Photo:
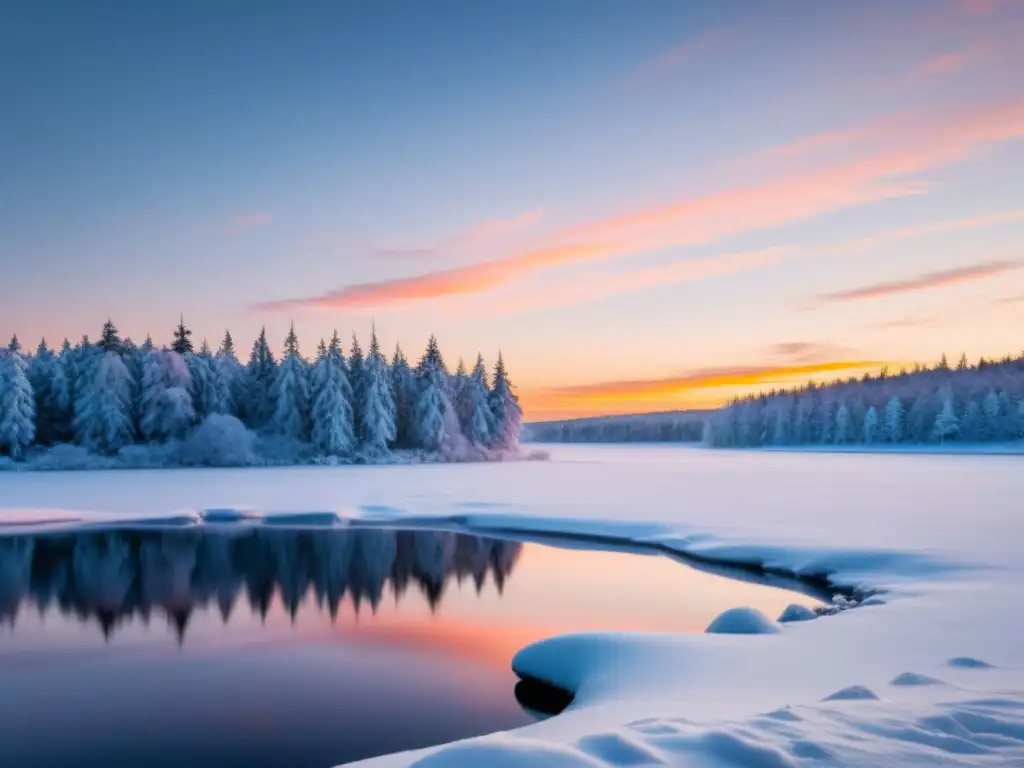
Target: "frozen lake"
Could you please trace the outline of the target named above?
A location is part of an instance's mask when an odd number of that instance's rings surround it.
[[[281,764],[274,743],[308,755],[312,766],[524,725],[523,737],[593,756],[603,754],[602,728],[626,728],[635,747],[669,759],[700,743],[701,727],[729,730],[740,741],[793,756],[814,742],[857,765],[866,743],[844,741],[815,718],[852,717],[866,730],[874,719],[952,712],[968,723],[972,705],[959,691],[983,690],[1006,696],[1024,659],[1005,639],[1020,636],[1005,606],[1021,599],[1019,457],[728,452],[675,446],[548,446],[552,460],[508,464],[0,475],[0,544],[6,551],[0,583],[7,628],[0,637],[4,682],[19,678],[18,697],[4,697],[0,745],[45,746],[52,760],[69,762],[64,743],[95,750],[97,736],[139,734],[141,748],[161,744],[147,759],[190,747],[221,759],[228,743],[250,764]],[[696,635],[722,608],[755,606],[774,618],[786,603],[811,599],[694,570],[666,557],[579,549],[586,538],[607,547],[656,545],[703,558],[833,578],[842,584],[881,590],[884,604],[796,626],[770,640]],[[67,536],[81,523],[123,526],[140,515],[160,544],[164,575],[146,582],[154,592],[145,626],[142,592],[111,589],[124,575],[116,564],[97,557],[89,600],[77,596],[61,608],[57,586],[39,579],[34,544],[27,574],[15,536]],[[351,583],[338,601],[317,586],[318,570],[306,568],[319,546],[283,529],[300,524],[313,540],[350,524],[466,528],[494,537],[503,568],[488,566],[477,595],[479,560],[457,561],[471,551],[452,530],[431,534],[434,544],[394,544],[394,562],[371,579],[345,572],[361,596],[358,619]],[[282,536],[264,558],[285,576],[256,578],[240,565],[224,585],[198,555],[181,581],[172,539],[212,533],[219,527],[247,526],[268,541]],[[595,680],[566,714],[538,722],[516,702],[509,660],[521,648],[555,635],[567,642],[521,655],[524,668],[570,687]],[[848,713],[832,704],[783,736],[754,716],[786,704],[810,706],[850,684],[868,686],[895,709],[860,702]],[[908,671],[956,684],[904,692],[888,682]],[[398,552],[419,553],[429,579],[403,578]],[[993,663],[999,672],[982,673],[950,668],[949,659],[964,656]],[[616,633],[563,638],[580,630],[639,630],[665,633],[647,638]],[[899,764],[918,764],[915,744],[896,736]],[[693,741],[671,720],[648,724],[649,715],[689,718]],[[986,742],[983,730],[971,746],[1010,757],[1009,747]],[[546,534],[574,533],[574,548],[551,547]],[[67,741],[43,736],[55,722]],[[510,736],[498,750],[525,750]],[[401,687],[378,684],[395,673]]]

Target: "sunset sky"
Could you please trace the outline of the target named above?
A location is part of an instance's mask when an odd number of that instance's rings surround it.
[[[613,2],[456,3],[54,2],[0,4],[0,333],[17,332],[25,344],[97,335],[108,314],[125,335],[167,343],[179,315],[214,346],[229,327],[243,359],[262,324],[278,350],[293,319],[305,354],[334,329],[367,338],[372,321],[388,351],[398,340],[414,359],[434,331],[449,362],[503,352],[529,419],[705,406],[753,389],[968,353],[998,357],[1024,345],[1024,0]]]

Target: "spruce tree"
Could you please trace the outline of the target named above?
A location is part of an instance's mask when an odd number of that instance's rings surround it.
[[[357,436],[362,436],[362,418],[365,407],[365,365],[363,353],[357,337],[353,332],[352,345],[348,361],[348,379],[352,389],[352,395],[351,399],[354,415],[354,425]]]
[[[193,345],[191,339],[192,331],[185,326],[181,315],[179,325],[175,328],[171,349],[178,354],[183,356],[194,351]]]
[[[181,438],[195,422],[196,416],[191,394],[192,386],[191,376],[188,365],[180,354],[172,350],[151,349],[144,355],[140,399],[140,430],[145,439],[152,441]]]
[[[935,420],[932,437],[941,443],[949,439],[953,439],[959,434],[959,423],[955,411],[952,397],[947,397]]]
[[[395,401],[396,413],[396,445],[403,447],[410,447],[415,439],[415,420],[414,409],[418,393],[416,378],[409,366],[406,358],[400,346],[396,344],[390,368],[391,383]]]
[[[241,366],[236,355],[233,340],[230,332],[226,331],[220,347],[214,358],[214,366],[217,384],[221,391],[221,397],[226,406],[223,412],[241,418],[243,417],[241,405],[246,399],[245,386]]]
[[[109,316],[102,329],[100,339],[96,345],[102,352],[111,352],[120,354],[122,350],[122,343],[117,330]]]
[[[36,442],[46,446],[69,438],[68,430],[70,418],[70,395],[62,361],[51,352],[43,339],[29,364],[27,375],[34,394],[36,411]]]
[[[501,353],[499,352],[494,374],[493,385],[489,400],[490,408],[495,427],[493,443],[496,447],[507,450],[518,448],[522,422],[522,410],[507,375]]]
[[[99,453],[113,455],[132,442],[133,432],[130,376],[125,364],[118,354],[112,352],[103,354],[91,369],[89,380],[83,384],[79,397],[76,401],[74,423],[77,440],[84,448]]]
[[[884,433],[886,441],[890,443],[900,443],[903,439],[903,408],[899,397],[893,396],[888,402],[885,407],[884,416]]]
[[[27,366],[20,354],[16,336],[8,350],[0,354],[0,452],[5,453],[15,460],[21,460],[35,438],[36,402],[27,373]]]
[[[274,414],[274,403],[270,392],[277,375],[277,363],[266,339],[265,328],[262,328],[258,338],[254,343],[245,372],[246,384],[246,401],[244,407],[238,409],[243,413],[246,424],[253,430],[260,430],[268,427]]]
[[[309,441],[309,386],[306,363],[300,356],[298,340],[292,324],[285,341],[284,354],[271,391],[271,397],[274,404],[274,410],[272,422],[274,432],[282,436],[301,441]]]
[[[361,428],[361,446],[368,455],[385,455],[396,436],[395,419],[395,404],[386,362],[381,353],[374,328],[371,333],[371,345],[365,363],[365,383],[363,393]]]
[[[318,358],[311,375],[311,403],[312,443],[321,455],[342,457],[350,455],[354,451],[356,442],[353,428],[352,407],[346,395],[348,388],[340,345],[336,331],[331,343]]]
[[[416,373],[418,388],[414,411],[416,445],[431,451],[440,451],[450,442],[453,436],[449,434],[449,412],[453,410],[447,394],[447,377],[442,357],[435,338],[431,334],[426,351],[417,366]]]
[[[486,369],[482,355],[479,355],[473,370],[462,386],[460,421],[463,433],[470,442],[481,446],[490,444],[493,438],[495,426],[489,403],[490,392],[488,386]]]

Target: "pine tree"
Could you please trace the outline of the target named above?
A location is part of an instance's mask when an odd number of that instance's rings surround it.
[[[152,441],[181,438],[195,422],[196,416],[191,394],[192,386],[190,371],[186,362],[177,351],[152,349],[144,355],[140,398],[140,430],[145,439]]]
[[[852,429],[850,410],[844,402],[839,407],[836,412],[835,420],[834,441],[837,444],[845,444],[851,441]]]
[[[0,452],[7,453],[13,460],[21,460],[35,438],[36,407],[34,394],[27,373],[27,366],[20,354],[20,347],[15,336],[7,351],[0,353]]]
[[[878,421],[879,423],[878,413],[875,407],[871,406],[866,412],[863,425],[863,440],[864,444],[870,445],[877,442],[879,436],[879,432]]]
[[[390,368],[390,374],[396,409],[396,444],[405,447],[411,446],[415,439],[415,417],[414,410],[418,392],[416,378],[409,366],[405,356],[400,346],[396,345]]]
[[[898,443],[902,441],[903,437],[903,409],[901,401],[898,397],[894,396],[886,404],[884,416],[884,435],[887,442],[892,443]]]
[[[92,368],[90,378],[83,386],[75,406],[74,424],[78,442],[86,448],[97,453],[114,454],[132,442],[133,430],[131,411],[131,384],[128,370],[118,354],[112,352],[104,354]]]
[[[230,395],[222,384],[219,373],[208,345],[204,339],[199,353],[187,353],[184,357],[189,371],[191,382],[190,392],[197,420],[201,421],[211,414],[220,414],[229,413]]]
[[[459,415],[463,433],[471,443],[481,446],[490,444],[494,436],[495,426],[489,403],[489,392],[486,369],[482,355],[478,355],[477,360],[472,372],[461,386],[460,409]]]
[[[221,391],[220,397],[225,406],[224,413],[242,418],[241,404],[246,400],[245,385],[242,369],[235,352],[234,344],[230,331],[226,331],[220,347],[214,358],[213,364],[216,374],[216,382]]]
[[[246,387],[246,395],[244,407],[238,407],[247,425],[254,430],[265,429],[271,422],[275,408],[271,393],[271,389],[277,376],[277,364],[267,342],[264,327],[255,342],[245,371]]]
[[[962,353],[960,358],[958,362],[956,370],[960,372],[966,371],[969,367],[969,364],[966,355]]]
[[[792,417],[789,408],[782,407],[777,410],[771,440],[771,444],[780,446],[789,445],[792,439]]]
[[[356,443],[353,428],[352,406],[347,396],[349,391],[340,344],[335,331],[331,344],[318,358],[311,375],[311,403],[312,441],[317,451],[324,455],[344,457],[350,455],[354,451]]]
[[[414,410],[414,416],[416,443],[421,447],[433,451],[443,450],[445,446],[451,442],[453,436],[450,434],[448,412],[453,409],[447,394],[447,376],[443,360],[435,338],[431,334],[426,351],[417,366],[416,373],[418,389]]]
[[[307,364],[300,355],[298,341],[293,324],[285,341],[284,354],[271,391],[271,397],[274,404],[272,423],[274,432],[282,436],[302,441],[309,441],[309,384],[307,376]]]
[[[948,397],[945,401],[935,420],[933,431],[933,438],[941,442],[955,438],[959,432],[959,424],[955,411],[952,397]]]
[[[387,453],[396,436],[396,427],[395,423],[396,411],[387,364],[381,353],[374,328],[371,333],[371,345],[365,362],[362,418],[360,419],[361,431],[360,436],[363,449],[368,455],[381,455]]]
[[[352,391],[351,401],[354,415],[354,425],[357,435],[362,435],[362,418],[365,408],[365,365],[364,356],[357,337],[353,332],[352,345],[348,362],[348,378]]]
[[[115,326],[109,317],[102,327],[100,340],[98,341],[96,346],[103,352],[111,352],[120,354],[122,350],[122,342]]]
[[[185,326],[181,315],[179,325],[175,328],[171,349],[178,354],[183,356],[194,351],[193,345],[191,339],[192,331]]]
[[[507,450],[518,448],[522,421],[522,410],[507,375],[501,353],[499,352],[494,374],[493,385],[489,400],[490,408],[494,422],[495,430],[493,443],[496,447]]]
[[[7,348],[8,352],[19,355],[20,356],[22,351],[22,347],[16,333],[12,335],[12,337]]]
[[[1001,409],[998,395],[994,390],[990,390],[983,400],[981,406],[984,417],[984,437],[988,440],[997,440],[1001,437],[1000,413]]]
[[[981,409],[977,401],[972,398],[967,404],[960,422],[959,432],[961,439],[967,442],[977,442],[984,439],[985,431],[984,417]]]

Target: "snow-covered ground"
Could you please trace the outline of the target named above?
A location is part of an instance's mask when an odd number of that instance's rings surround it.
[[[1017,457],[705,451],[665,446],[576,446],[551,446],[551,461],[472,465],[111,472],[0,474],[0,518],[19,523],[131,515],[171,515],[177,522],[228,517],[246,507],[258,518],[281,512],[306,512],[303,523],[321,524],[351,517],[378,519],[444,517],[477,527],[594,534],[662,544],[724,562],[753,563],[796,573],[828,574],[835,583],[881,592],[876,605],[786,626],[778,634],[675,636],[631,634],[586,634],[553,638],[521,651],[514,662],[519,672],[575,690],[576,702],[560,716],[512,732],[370,761],[373,765],[483,765],[618,766],[648,764],[785,766],[816,765],[1024,765],[1024,552],[1022,548],[1024,477]]]

